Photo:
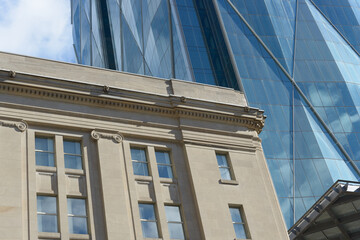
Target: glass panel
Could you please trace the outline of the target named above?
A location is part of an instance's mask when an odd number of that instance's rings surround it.
[[[76,169],[82,169],[82,160],[81,156],[65,155],[64,154],[65,168]]]
[[[167,219],[167,221],[176,222],[181,222],[181,218],[179,210],[179,207],[177,206],[165,206],[166,215]]]
[[[151,204],[139,204],[140,216],[141,219],[150,220],[156,220],[156,218],[154,210],[154,206]]]
[[[138,162],[134,162],[133,160],[133,173],[136,175],[149,176],[148,168],[147,163]]]
[[[87,224],[87,218],[85,217],[71,217],[71,216],[68,218],[69,222],[69,232],[73,234],[86,234],[88,233]]]
[[[86,212],[85,199],[79,199],[69,198],[67,199],[68,209],[68,214],[70,214],[78,216],[86,216]]]
[[[144,149],[136,148],[131,148],[131,156],[132,160],[142,161],[143,162],[147,162],[145,151]]]
[[[56,199],[56,197],[41,196],[37,196],[37,211],[40,212],[50,214],[57,214]]]
[[[171,240],[172,239],[185,239],[183,229],[183,227],[181,223],[168,223],[168,227]]]
[[[173,178],[172,170],[171,166],[162,165],[158,165],[158,167],[159,177],[166,178]]]
[[[227,180],[231,180],[232,179],[231,176],[229,168],[219,168],[221,176],[221,179]]]
[[[79,155],[83,154],[81,152],[81,147],[80,142],[70,141],[65,141],[64,139],[64,153],[71,154]]]
[[[53,153],[39,152],[35,152],[36,164],[36,165],[41,166],[48,166],[53,167],[55,166],[54,159],[54,155]]]
[[[35,140],[35,148],[36,150],[40,150],[50,152],[54,152],[54,143],[52,138],[46,138],[36,137]]]
[[[240,214],[240,210],[237,208],[230,208],[230,212],[232,220],[235,223],[241,223],[243,222]]]
[[[158,233],[157,224],[156,222],[143,222],[145,221],[141,222],[142,230],[144,239],[145,238],[157,238],[159,237]]]
[[[39,213],[37,218],[38,224],[38,231],[41,232],[58,232],[57,217],[56,215],[39,215]]]
[[[165,164],[169,164],[170,165],[171,163],[169,155],[169,153],[164,151],[157,151],[155,152],[156,156],[156,159],[157,163]]]
[[[243,224],[237,224],[235,223],[233,224],[236,235],[236,238],[239,239],[247,239],[246,232]]]
[[[226,155],[220,154],[216,154],[218,164],[219,168],[221,166],[225,167],[228,167],[227,159]]]

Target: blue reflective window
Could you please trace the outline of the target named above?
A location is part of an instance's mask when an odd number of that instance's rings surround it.
[[[158,169],[159,177],[166,178],[173,178],[172,165],[171,160],[169,154],[169,152],[165,151],[161,151],[157,150],[156,152],[155,150],[156,159],[158,167]]]
[[[159,238],[157,223],[157,219],[155,214],[154,205],[152,204],[139,204],[140,219],[141,223],[143,236],[145,238]]]
[[[148,166],[148,162],[147,157],[145,151],[145,149],[139,148],[131,148],[131,156],[132,160],[133,172],[136,176],[137,175],[149,176]]]
[[[87,218],[86,203],[85,199],[68,198],[67,200],[68,214],[69,232],[73,234],[88,234]]]
[[[63,144],[64,146],[64,154],[65,168],[78,169],[82,169],[82,160],[81,143],[77,141],[72,141],[64,140]]]
[[[165,206],[166,218],[167,218],[169,234],[170,234],[170,239],[185,239],[183,227],[183,224],[180,212],[180,210],[179,206]]]
[[[37,215],[38,231],[41,232],[58,232],[57,208],[57,201],[56,197],[44,196],[37,196]]]
[[[35,140],[35,153],[36,165],[41,166],[48,166],[53,167],[55,166],[54,157],[54,142],[53,138],[41,137],[36,137]]]
[[[242,208],[229,207],[230,212],[232,221],[236,236],[237,239],[246,239],[250,238],[248,232],[247,234],[246,224],[244,220],[244,215],[242,212]]]
[[[228,159],[226,154],[221,154],[217,153],[216,155],[218,166],[220,171],[221,179],[226,180],[232,180],[233,178],[231,171],[231,168],[228,162]]]

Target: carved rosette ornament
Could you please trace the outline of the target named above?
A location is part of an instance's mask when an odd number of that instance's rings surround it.
[[[101,132],[94,130],[91,133],[91,137],[95,140],[99,140],[100,138],[109,139],[110,139],[117,143],[121,143],[123,139],[123,136],[119,133],[109,133]]]
[[[0,120],[0,126],[9,127],[11,127],[16,129],[21,132],[23,132],[27,130],[28,126],[26,122],[25,121],[17,122],[4,121]]]

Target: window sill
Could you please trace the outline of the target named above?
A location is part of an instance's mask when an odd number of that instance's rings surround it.
[[[139,175],[135,175],[135,180],[138,181],[143,181],[152,182],[153,180],[152,176],[145,176]]]
[[[44,166],[36,166],[36,171],[47,172],[51,172],[56,173],[56,169],[57,171],[56,167]]]
[[[73,239],[86,240],[90,239],[89,234],[71,234],[69,235],[70,237],[68,238]]]
[[[60,239],[60,233],[44,232],[39,232],[38,234],[38,238],[41,239],[50,239],[48,238],[55,239]]]
[[[221,179],[220,178],[219,183],[223,184],[234,185],[239,185],[239,182],[236,180],[229,180]]]
[[[173,184],[177,183],[177,179],[171,178],[160,178],[160,182],[163,183],[168,183]]]
[[[85,175],[85,174],[84,170],[80,169],[65,169],[65,173],[68,174],[81,175]]]

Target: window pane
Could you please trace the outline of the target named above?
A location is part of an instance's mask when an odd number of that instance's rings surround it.
[[[243,223],[240,213],[240,210],[237,208],[230,208],[231,217],[233,222],[238,223]]]
[[[228,167],[228,165],[226,155],[220,154],[216,154],[218,164],[219,168],[220,166],[227,167]]]
[[[64,158],[65,164],[65,168],[76,169],[82,169],[82,158],[81,156],[67,155],[65,153]]]
[[[87,224],[87,218],[85,217],[70,217],[68,218],[69,222],[69,232],[75,234],[86,234],[88,233]]]
[[[142,221],[141,223],[143,235],[144,238],[157,238],[159,237],[158,233],[157,224],[156,222],[148,222]]]
[[[156,220],[156,218],[154,210],[154,206],[151,204],[139,204],[140,216],[141,219],[152,220]]]
[[[247,239],[247,238],[244,226],[243,224],[235,224],[234,222],[233,226],[234,225],[235,232],[236,234],[236,238],[241,239]]]
[[[54,161],[54,155],[53,153],[39,152],[35,152],[36,164],[36,165],[41,166],[48,166],[52,167],[55,166]]]
[[[183,229],[183,227],[181,223],[168,223],[168,227],[171,240],[172,239],[185,239]]]
[[[81,155],[81,147],[80,142],[72,141],[65,141],[65,139],[63,143],[64,147],[64,153],[72,154]]]
[[[135,175],[138,175],[149,176],[147,163],[139,162],[133,162],[133,171]]]
[[[38,223],[38,231],[41,232],[58,232],[57,220],[57,216],[55,215],[42,215],[38,214],[38,219],[37,217]]]
[[[221,176],[221,179],[227,180],[231,180],[231,176],[230,172],[228,168],[219,168]]]
[[[41,196],[37,196],[37,212],[47,213],[48,214],[57,214],[57,208],[56,197]]]
[[[170,165],[171,163],[169,155],[169,153],[164,151],[157,151],[155,152],[156,156],[156,159],[157,163],[165,164],[169,164]]]
[[[173,178],[172,171],[172,170],[171,166],[158,165],[158,167],[159,177],[166,178]]]
[[[145,151],[144,149],[136,148],[131,148],[131,156],[132,160],[142,161],[143,162],[147,162]]]
[[[68,198],[67,201],[68,209],[68,213],[73,215],[80,216],[86,216],[86,210],[85,201],[84,199],[80,199]]]
[[[35,140],[35,148],[36,150],[40,150],[50,152],[54,152],[54,145],[53,140],[52,138],[48,138],[36,137]]]
[[[167,221],[172,222],[181,222],[181,218],[179,210],[179,207],[177,206],[165,206],[166,215],[167,219]]]

